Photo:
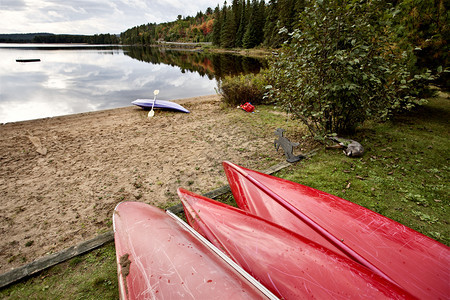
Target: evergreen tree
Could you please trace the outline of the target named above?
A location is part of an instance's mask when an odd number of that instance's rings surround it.
[[[278,5],[277,0],[270,0],[270,2],[267,9],[267,17],[264,29],[264,45],[268,47],[278,47],[279,45],[277,37],[278,33],[277,27],[278,15]]]
[[[227,7],[225,1],[222,11],[222,24],[221,33],[220,46],[223,48],[233,48],[235,45],[235,35],[236,29],[234,16],[231,7]]]
[[[246,30],[243,39],[243,47],[247,49],[255,47],[257,44],[257,32],[256,25],[257,27],[256,16],[257,12],[256,7],[257,7],[256,2],[258,0],[253,0],[251,4],[248,9],[249,9],[250,13],[249,14],[249,21],[246,27]]]
[[[280,44],[289,39],[288,33],[292,32],[294,28],[294,24],[296,21],[296,12],[295,10],[296,0],[278,0],[278,10],[279,12],[277,26],[278,42],[276,43]],[[282,31],[284,33],[280,33],[280,30],[283,28],[287,29]],[[298,1],[301,2],[303,1]]]
[[[242,2],[245,0],[233,0],[232,7],[232,9],[234,17],[234,24],[235,30],[234,34],[235,40],[235,45],[236,43],[236,38],[237,32],[239,28],[241,19],[242,11]]]
[[[256,23],[257,29],[257,45],[259,45],[263,43],[264,39],[264,30],[266,19],[266,8],[265,1],[261,0],[259,3],[257,11],[257,17],[256,15],[257,21],[257,25]]]
[[[220,46],[221,33],[222,25],[222,14],[218,4],[218,6],[215,8],[214,15],[214,19],[215,19],[213,27],[212,39],[212,43],[217,46]]]
[[[250,2],[251,1],[247,0],[247,4],[246,6],[245,0],[242,0],[242,6],[240,20],[238,30],[236,36],[236,47],[243,47],[243,38],[246,31],[247,23],[248,25],[249,15]]]
[[[243,39],[243,48],[251,48],[255,47],[259,45],[263,42],[264,38],[264,34],[263,30],[265,22],[265,5],[264,1],[258,2],[257,0],[253,0],[250,9],[250,15],[249,22],[246,29]]]

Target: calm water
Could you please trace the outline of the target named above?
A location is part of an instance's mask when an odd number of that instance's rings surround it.
[[[232,55],[206,54],[189,51],[162,51],[156,48],[144,47],[96,46],[34,45],[0,44],[0,123],[10,122],[129,106],[130,102],[138,98],[153,98],[153,90],[160,89],[157,99],[168,100],[214,94],[218,79],[227,74],[258,72],[264,62],[255,59]],[[16,59],[40,58],[41,62],[17,63]]]

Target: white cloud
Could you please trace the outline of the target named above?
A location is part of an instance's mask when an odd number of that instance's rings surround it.
[[[1,0],[0,3],[0,10],[11,11],[24,10],[26,6],[25,1],[23,0]]]
[[[161,23],[175,20],[178,15],[187,16],[194,16],[200,11],[205,12],[208,7],[214,8],[217,4],[224,5],[222,0],[199,0],[193,1],[177,0],[73,0],[0,0],[0,33],[22,33],[43,32],[77,34],[116,33],[122,32],[132,27],[149,23]]]

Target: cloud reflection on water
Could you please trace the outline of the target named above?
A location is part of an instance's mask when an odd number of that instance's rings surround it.
[[[0,54],[2,58],[0,62],[0,122],[10,122],[63,115],[128,106],[137,98],[152,98],[153,89],[160,89],[158,99],[167,100],[206,95],[215,93],[216,81],[192,72],[182,73],[178,67],[161,64],[152,64],[136,60],[125,55],[121,49],[112,50],[78,49],[39,50],[34,48],[20,49],[5,48],[0,46]],[[16,63],[16,58],[40,58],[42,62],[32,63]]]

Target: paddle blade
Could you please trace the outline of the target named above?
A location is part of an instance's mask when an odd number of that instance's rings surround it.
[[[148,114],[148,118],[152,118],[154,115],[154,110],[152,110],[154,109],[150,110]]]

